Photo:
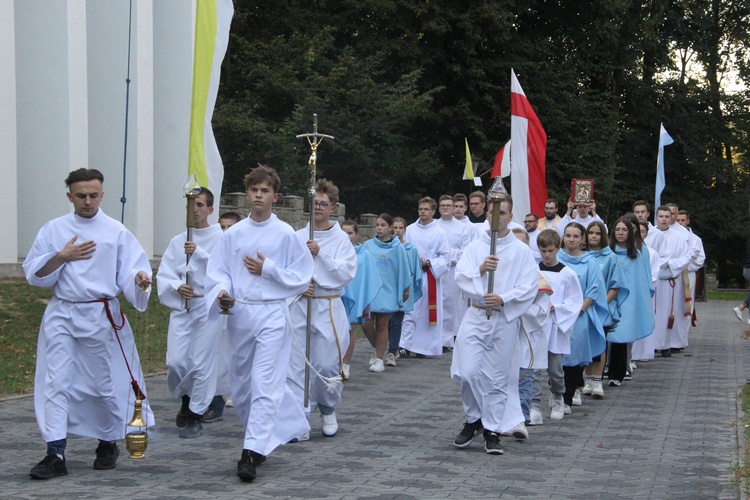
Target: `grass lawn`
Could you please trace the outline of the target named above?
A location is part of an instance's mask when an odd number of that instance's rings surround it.
[[[52,295],[51,290],[29,286],[25,280],[1,280],[0,285],[0,371],[3,375],[0,379],[0,397],[33,392],[37,340],[40,323],[46,306]],[[169,315],[169,310],[159,303],[154,285],[147,311],[143,314],[136,311],[120,296],[120,301],[133,330],[144,373],[154,373],[166,370],[165,361]],[[355,332],[358,340],[365,338],[358,326]]]
[[[707,300],[731,301],[735,301],[738,303],[742,302],[747,295],[744,291],[715,291],[707,293]]]
[[[46,306],[52,295],[51,290],[30,286],[23,280],[2,280],[0,284],[0,371],[3,375],[0,379],[0,396],[33,392],[36,351],[39,326]],[[169,310],[160,304],[154,289],[151,295],[148,310],[144,313],[138,313],[122,297],[120,301],[133,329],[144,372],[151,373],[165,370],[166,339],[169,314]]]

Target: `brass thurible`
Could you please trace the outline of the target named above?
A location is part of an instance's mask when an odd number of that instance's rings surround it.
[[[127,451],[130,453],[129,458],[134,459],[141,459],[145,458],[144,454],[147,448],[148,440],[148,435],[146,431],[147,423],[143,420],[142,409],[142,399],[138,398],[135,401],[134,413],[132,419],[128,424],[129,427],[136,427],[140,430],[127,433],[125,438]]]

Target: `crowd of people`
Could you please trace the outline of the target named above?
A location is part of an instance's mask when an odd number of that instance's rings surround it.
[[[652,226],[649,203],[640,201],[608,227],[596,213],[596,203],[570,203],[561,217],[555,199],[544,203],[544,214],[525,214],[523,225],[513,222],[513,200],[507,194],[488,200],[483,191],[419,199],[416,222],[384,213],[377,217],[374,237],[362,243],[356,221],[332,221],[339,199],[338,187],[324,178],[317,182],[311,224],[296,232],[272,213],[281,181],[275,170],[259,165],[244,178],[250,216],[224,213],[215,226],[207,222],[214,209],[213,193],[203,187],[195,199],[195,227],[174,237],[164,253],[156,278],[159,300],[171,310],[167,349],[167,382],[171,396],[181,401],[175,420],[181,438],[199,438],[206,424],[222,418],[225,406],[234,405],[245,432],[236,475],[245,482],[257,478],[257,468],[278,445],[309,440],[311,414],[320,413],[322,435],[334,438],[339,428],[336,413],[350,369],[358,324],[371,347],[368,369],[372,377],[409,359],[452,355],[450,376],[457,385],[466,421],[453,444],[465,449],[481,432],[487,454],[503,454],[500,436],[528,439],[528,426],[542,425],[543,369],[547,372],[550,420],[561,420],[588,397],[604,399],[604,386],[617,387],[630,379],[638,363],[684,350],[694,312],[695,273],[706,259],[700,239],[691,231],[689,214],[672,204],[656,207]],[[35,394],[37,420],[48,450],[45,458],[30,471],[31,478],[48,479],[67,474],[65,452],[67,432],[99,439],[94,469],[114,469],[119,452],[116,442],[126,434],[131,385],[142,379],[132,333],[115,297],[120,293],[139,310],[146,310],[152,275],[146,254],[131,233],[100,210],[104,177],[94,169],[72,171],[65,184],[75,211],[42,227],[23,265],[29,284],[53,288],[54,295],[40,327]],[[153,424],[151,409],[144,403],[146,422]]]

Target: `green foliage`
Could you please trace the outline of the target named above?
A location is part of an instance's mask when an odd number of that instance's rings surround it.
[[[0,372],[4,375],[0,379],[0,396],[33,392],[38,333],[44,311],[52,295],[51,289],[32,287],[22,280],[0,281]],[[120,302],[133,330],[144,373],[152,373],[165,370],[166,339],[169,314],[169,310],[160,304],[155,292],[150,296],[149,307],[145,313],[136,312],[129,303],[121,298]]]
[[[308,186],[308,145],[293,136],[311,130],[311,114],[319,113],[320,131],[337,137],[319,148],[319,174],[338,183],[349,216],[386,211],[412,217],[419,196],[471,191],[473,187],[461,179],[464,162],[464,138],[468,138],[477,171],[488,171],[496,153],[510,136],[510,71],[513,67],[548,135],[547,184],[549,196],[566,201],[572,177],[595,177],[598,212],[609,222],[629,209],[635,199],[653,200],[659,125],[662,121],[676,142],[665,152],[667,187],[661,199],[676,202],[691,212],[692,225],[704,241],[709,260],[717,266],[721,286],[740,276],[745,220],[748,214],[748,102],[744,93],[727,95],[721,86],[732,68],[740,78],[750,82],[749,5],[741,0],[693,0],[638,2],[631,0],[508,0],[500,2],[466,1],[359,0],[303,2],[235,2],[236,12],[214,121],[217,138],[226,166],[226,191],[240,190],[242,176],[259,161],[279,168],[288,194],[304,195]],[[716,220],[731,220],[731,225],[716,224]]]

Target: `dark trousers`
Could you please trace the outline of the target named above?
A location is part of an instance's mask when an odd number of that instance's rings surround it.
[[[389,339],[388,352],[394,354],[398,351],[400,342],[403,321],[405,313],[404,311],[399,311],[397,312],[391,313],[388,326]]]
[[[572,403],[572,399],[577,388],[584,385],[583,375],[584,367],[574,366],[575,367],[563,366],[565,384],[564,403],[570,406]]]
[[[608,375],[609,373],[609,379],[617,380],[621,382],[625,376],[627,368],[627,348],[628,344],[610,343],[610,358]]]

